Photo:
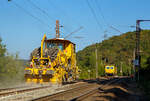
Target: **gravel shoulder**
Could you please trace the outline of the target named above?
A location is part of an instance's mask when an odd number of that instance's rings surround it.
[[[112,84],[104,88],[100,89],[100,92],[92,96],[92,101],[147,101],[144,96],[143,93],[144,92],[140,90],[135,82],[128,78],[126,78],[117,83],[116,84]]]

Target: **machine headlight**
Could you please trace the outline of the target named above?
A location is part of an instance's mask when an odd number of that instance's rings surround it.
[[[25,70],[25,74],[30,74],[31,72],[31,70]]]
[[[46,74],[54,74],[54,71],[52,70],[48,70],[47,69]]]

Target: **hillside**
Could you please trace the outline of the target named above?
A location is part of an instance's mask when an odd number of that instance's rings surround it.
[[[97,46],[98,52],[98,61],[99,75],[104,75],[104,65],[107,64],[113,64],[117,67],[118,73],[119,76],[120,74],[120,68],[122,64],[123,71],[123,75],[129,75],[133,72],[133,68],[132,64],[133,54],[135,47],[135,32],[128,32],[118,36],[114,36],[108,39],[103,41],[100,43],[98,43],[88,46],[82,50],[77,53],[77,60],[79,68],[82,70],[81,77],[81,78],[85,78],[89,77],[88,72],[86,71],[91,70],[90,76],[93,77],[95,77],[95,66],[96,62],[95,55],[95,50]],[[147,60],[150,55],[150,30],[143,30],[141,33],[141,52],[142,57],[141,60],[142,68],[147,68]]]

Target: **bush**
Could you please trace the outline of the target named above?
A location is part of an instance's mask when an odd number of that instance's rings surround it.
[[[22,82],[24,79],[23,80],[24,76],[24,70],[22,60],[21,62],[18,58],[18,57],[17,53],[15,56],[11,55],[8,54],[6,48],[6,46],[2,44],[2,40],[0,38],[0,82],[1,80],[0,85],[2,87],[7,86],[18,83]]]

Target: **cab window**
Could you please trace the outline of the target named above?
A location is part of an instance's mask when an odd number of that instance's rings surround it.
[[[56,43],[48,43],[47,46],[47,48],[51,48],[56,46]]]
[[[63,50],[63,45],[64,44],[60,43],[59,42],[58,47],[60,50]]]

